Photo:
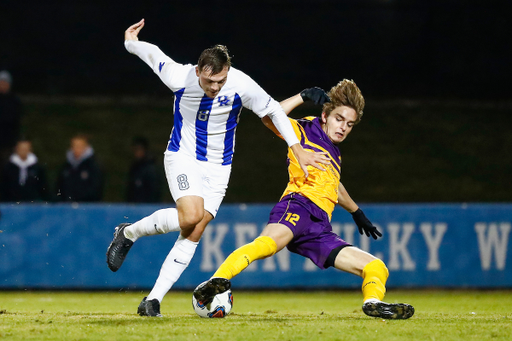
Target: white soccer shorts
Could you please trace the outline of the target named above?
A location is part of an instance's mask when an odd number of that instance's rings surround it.
[[[166,151],[164,157],[164,165],[166,176],[171,194],[175,202],[180,198],[186,196],[201,196],[204,200],[204,208],[215,217],[225,195],[229,180],[231,171],[231,165],[221,165],[198,160],[190,156],[183,153]]]

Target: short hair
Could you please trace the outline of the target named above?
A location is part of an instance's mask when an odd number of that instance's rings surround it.
[[[340,82],[335,86],[331,88],[328,94],[330,98],[330,102],[326,102],[323,106],[323,111],[329,116],[332,111],[336,108],[342,106],[347,106],[355,110],[357,115],[355,123],[356,124],[360,122],[363,115],[363,110],[365,105],[365,101],[363,96],[360,90],[357,86],[353,80],[342,79],[344,80]]]
[[[206,68],[211,70],[211,76],[219,73],[226,67],[229,69],[231,65],[231,58],[228,51],[227,47],[223,45],[216,45],[212,47],[204,50],[201,54],[199,58],[198,63],[199,71],[202,72]]]

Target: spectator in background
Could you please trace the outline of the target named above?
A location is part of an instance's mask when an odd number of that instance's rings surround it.
[[[127,201],[134,203],[154,203],[160,201],[160,183],[154,158],[149,155],[149,143],[147,139],[143,137],[135,137],[132,142],[132,149],[134,157],[134,160],[130,167],[127,188]]]
[[[88,202],[99,201],[102,199],[103,185],[103,175],[101,170],[95,159],[93,148],[90,146],[88,137],[79,133],[71,139],[70,149],[67,151],[66,156],[67,161],[63,166],[58,176],[57,185],[57,201]]]
[[[3,70],[5,71],[0,71],[0,164],[3,165],[8,159],[11,154],[16,143],[20,136],[22,109],[21,102],[17,96],[11,92],[12,78],[10,72]]]
[[[26,139],[22,139],[16,144],[14,153],[10,156],[9,160],[5,165],[3,169],[0,188],[1,192],[0,196],[2,201],[19,202],[37,201],[48,200],[47,196],[48,192],[47,188],[46,173],[43,167],[39,164],[37,156],[32,153],[32,144],[30,140]]]

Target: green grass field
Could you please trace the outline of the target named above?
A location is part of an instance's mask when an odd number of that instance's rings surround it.
[[[416,313],[410,320],[385,320],[368,317],[361,312],[361,296],[358,291],[300,292],[234,292],[234,308],[232,314],[223,319],[200,319],[191,308],[191,292],[171,292],[165,299],[162,306],[163,318],[149,318],[136,315],[136,308],[145,293],[135,292],[0,292],[0,339],[5,340],[249,340],[411,340],[512,340],[512,291],[392,291],[385,297],[388,302],[406,302],[415,305]]]

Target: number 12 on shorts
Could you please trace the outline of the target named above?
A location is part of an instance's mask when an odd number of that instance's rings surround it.
[[[296,226],[296,222],[300,219],[300,216],[297,214],[295,214],[288,212],[286,218],[284,219],[292,224],[292,225]]]

